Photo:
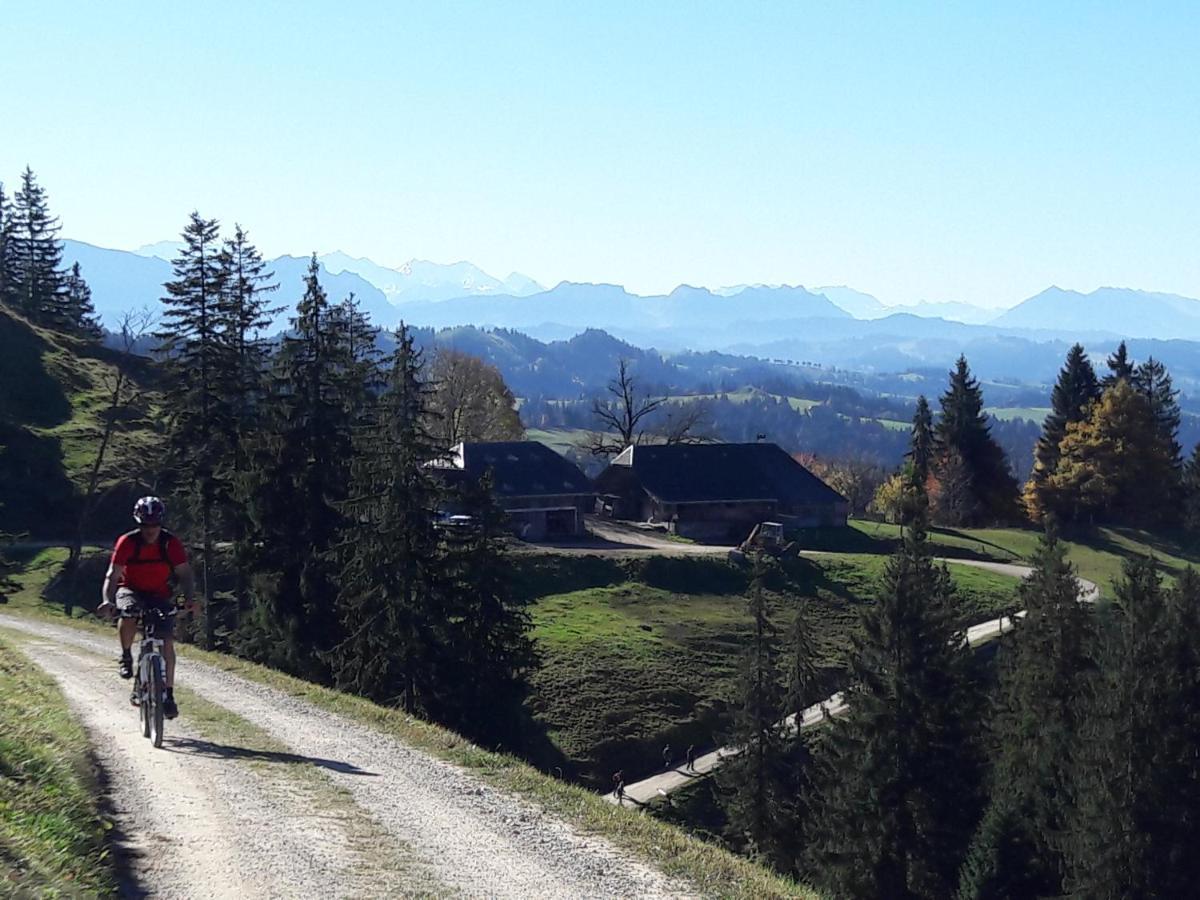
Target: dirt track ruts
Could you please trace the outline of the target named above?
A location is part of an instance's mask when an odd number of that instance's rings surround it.
[[[292,753],[307,756],[385,832],[407,847],[431,877],[430,889],[477,897],[522,898],[681,897],[697,893],[692,885],[673,880],[596,836],[584,834],[523,799],[491,786],[464,769],[435,758],[392,737],[274,689],[192,660],[180,659],[179,684],[249,720]],[[30,648],[36,661],[59,682],[95,738],[103,764],[110,767],[119,827],[145,852],[134,855],[135,874],[142,887],[160,896],[374,896],[388,893],[383,884],[365,885],[360,878],[371,870],[327,828],[305,818],[315,812],[261,799],[270,793],[255,770],[228,759],[208,759],[155,750],[139,734],[135,712],[127,706],[128,686],[115,677],[115,639],[28,618],[0,615],[0,625],[39,638]],[[186,706],[180,719],[168,724],[167,737],[189,735]],[[170,851],[155,854],[155,843]]]

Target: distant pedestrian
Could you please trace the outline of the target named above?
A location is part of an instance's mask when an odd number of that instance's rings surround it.
[[[614,795],[618,797],[620,796],[619,791],[623,783],[623,772],[620,769],[612,774],[612,781],[614,785]]]
[[[688,746],[686,753],[686,771],[695,772],[695,752],[694,743]]]
[[[618,782],[616,790],[618,804],[621,806],[626,795],[625,790],[625,784],[622,776]]]
[[[668,742],[663,749],[662,754],[664,769],[669,769],[671,766],[672,757],[670,744]]]

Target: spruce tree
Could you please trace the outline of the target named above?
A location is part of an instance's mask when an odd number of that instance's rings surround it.
[[[352,495],[345,508],[356,524],[338,580],[337,611],[345,637],[334,649],[331,658],[335,684],[380,702],[398,705],[410,713],[437,715],[444,694],[437,689],[444,654],[450,650],[447,616],[442,608],[444,565],[435,522],[443,491],[426,464],[437,457],[437,449],[423,425],[428,388],[422,377],[422,359],[408,330],[401,325],[387,369],[385,386],[376,420],[359,434]],[[470,673],[459,672],[465,688],[470,689]]]
[[[380,352],[378,348],[379,329],[374,326],[353,293],[331,309],[331,319],[342,353],[340,369],[343,386],[342,393],[351,419],[357,421],[367,414],[380,390]]]
[[[1171,450],[1173,467],[1177,470],[1182,466],[1182,451],[1177,439],[1181,421],[1181,413],[1178,403],[1178,391],[1173,388],[1172,378],[1162,363],[1151,357],[1138,366],[1133,375],[1132,386],[1144,396],[1149,404],[1156,423],[1160,442]]]
[[[815,738],[811,730],[802,730],[804,711],[827,699],[828,694],[817,664],[819,654],[816,638],[817,628],[809,611],[809,599],[800,599],[785,643],[786,655],[784,670],[784,708],[792,725],[785,732],[784,759],[784,788],[779,812],[781,824],[776,842],[779,869],[801,876],[805,868],[805,853],[813,800],[813,755]]]
[[[12,241],[14,225],[11,202],[4,190],[4,184],[0,181],[0,301],[15,308],[19,308],[15,293],[19,278],[17,274],[15,249]]]
[[[1086,417],[1089,405],[1100,397],[1100,387],[1094,370],[1082,345],[1076,343],[1069,351],[1051,395],[1051,411],[1044,421],[1042,433],[1035,451],[1036,460],[1034,474],[1035,481],[1053,473],[1057,465],[1059,453],[1059,446],[1069,423],[1081,421]]]
[[[1164,819],[1176,826],[1162,863],[1171,870],[1174,888],[1181,891],[1200,883],[1200,857],[1193,851],[1200,843],[1200,701],[1200,576],[1190,566],[1179,578],[1175,587],[1167,595],[1167,630],[1170,636],[1165,648],[1163,665],[1168,671],[1171,706],[1175,714],[1167,741],[1165,756],[1170,768],[1168,776],[1172,784],[1170,801],[1173,808],[1165,812]]]
[[[961,863],[979,812],[981,764],[975,729],[979,700],[972,678],[972,661],[961,632],[952,625],[951,613],[953,588],[949,573],[932,562],[919,524],[886,567],[878,601],[864,613],[860,630],[852,639],[846,717],[833,721],[818,747],[815,826],[809,848],[819,879],[834,897],[945,898],[953,893]]]
[[[164,285],[162,330],[156,334],[167,379],[168,443],[175,495],[183,499],[200,526],[203,551],[200,570],[204,604],[205,645],[214,647],[216,613],[212,604],[212,587],[209,575],[215,537],[217,506],[227,494],[227,485],[219,475],[227,452],[232,413],[223,386],[231,364],[229,320],[221,305],[222,273],[218,259],[218,223],[193,212],[182,233],[183,246],[173,264],[173,280]]]
[[[22,175],[21,186],[15,195],[10,215],[12,228],[7,242],[13,258],[13,283],[9,288],[10,299],[16,309],[32,320],[53,327],[66,327],[68,323],[64,314],[64,274],[61,269],[63,247],[57,238],[60,227],[59,220],[50,214],[45,190],[39,185],[33,172],[27,167]]]
[[[1015,633],[1001,646],[999,696],[992,732],[995,757],[988,805],[965,864],[958,894],[960,900],[1060,896],[1066,867],[1057,843],[1072,801],[1069,793],[1071,761],[1081,740],[1079,712],[1091,667],[1088,611],[1080,605],[1081,587],[1053,530],[1044,537],[1033,559],[1033,572],[1022,584],[1019,593],[1026,617],[1014,620]]]
[[[1074,895],[1105,900],[1129,897],[1180,897],[1194,894],[1195,807],[1182,808],[1196,800],[1196,780],[1200,772],[1195,759],[1195,712],[1184,705],[1195,700],[1195,667],[1183,674],[1176,669],[1180,662],[1194,659],[1194,642],[1182,650],[1173,629],[1178,623],[1194,624],[1194,592],[1184,618],[1173,615],[1152,559],[1127,560],[1123,579],[1116,585],[1116,605],[1105,618],[1099,647],[1100,675],[1083,710],[1082,737],[1072,758],[1070,816],[1062,844],[1067,866],[1066,890]]]
[[[1200,444],[1197,444],[1182,473],[1183,521],[1184,526],[1190,530],[1200,529]]]
[[[924,487],[933,465],[936,451],[932,414],[926,397],[922,395],[918,397],[911,430],[910,445],[907,457],[912,464],[912,472],[915,482]]]
[[[63,309],[67,328],[81,335],[98,339],[103,333],[96,316],[90,288],[82,275],[79,262],[75,262],[65,280],[64,299]]]
[[[255,444],[248,489],[255,574],[251,584],[255,617],[242,636],[246,652],[289,671],[317,681],[329,676],[328,653],[339,643],[341,635],[334,601],[339,589],[339,565],[334,553],[345,523],[339,507],[347,500],[351,446],[351,430],[338,369],[343,352],[333,325],[330,305],[319,278],[320,268],[314,253],[305,280],[305,292],[273,367],[265,433]]]
[[[228,449],[222,461],[223,476],[230,484],[229,509],[227,513],[237,561],[234,593],[240,612],[245,612],[248,602],[248,589],[245,577],[253,552],[245,543],[250,529],[248,506],[250,447],[259,428],[263,414],[270,349],[266,331],[281,308],[269,306],[269,296],[278,288],[259,251],[250,241],[248,234],[239,223],[232,238],[226,239],[218,255],[221,315],[226,323],[230,362],[222,373],[220,390],[230,409],[226,438]]]
[[[505,515],[493,496],[491,476],[485,475],[479,482],[466,483],[451,501],[470,523],[445,530],[445,566],[440,580],[442,601],[439,606],[446,619],[447,645],[436,666],[438,706],[435,716],[449,726],[479,742],[520,750],[526,716],[523,707],[527,675],[538,663],[530,634],[531,623],[525,604],[514,597],[511,580],[511,565],[503,543],[507,535]]]
[[[972,376],[965,357],[960,356],[954,371],[950,373],[950,384],[941,398],[941,414],[935,432],[941,454],[958,451],[969,475],[971,496],[977,516],[995,519],[1011,518],[1015,509],[1016,483],[1008,467],[1004,452],[990,434],[990,426],[984,413],[982,392],[976,379]]]
[[[1133,362],[1129,358],[1125,341],[1121,341],[1116,351],[1107,358],[1106,363],[1109,373],[1102,379],[1102,387],[1106,389],[1112,387],[1119,381],[1123,380],[1129,382],[1133,380],[1134,368]]]
[[[748,609],[753,630],[742,658],[736,692],[737,699],[727,743],[737,748],[737,755],[727,759],[717,774],[718,792],[734,840],[753,856],[785,868],[790,861],[783,858],[781,843],[787,825],[786,814],[788,780],[787,739],[785,735],[785,698],[781,682],[777,630],[769,615],[764,588],[765,567],[761,555],[756,555],[748,597]]]

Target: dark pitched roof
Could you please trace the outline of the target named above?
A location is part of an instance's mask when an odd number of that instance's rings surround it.
[[[751,500],[773,500],[789,504],[833,503],[846,500],[776,445],[768,443],[643,445],[628,448],[613,460],[612,466],[626,466],[632,469],[642,487],[661,502],[676,503]],[[605,479],[603,474],[597,483],[602,491]]]
[[[544,495],[589,494],[593,491],[590,480],[577,466],[544,444],[534,441],[511,441],[507,442],[493,442],[465,443],[452,448],[448,461],[433,464],[438,468],[447,468],[461,472],[473,479],[481,478],[488,471],[492,471],[493,489],[498,496],[523,497]]]

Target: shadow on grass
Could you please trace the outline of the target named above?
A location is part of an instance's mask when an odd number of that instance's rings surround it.
[[[1017,553],[999,544],[984,539],[978,535],[964,532],[955,529],[942,527],[935,527],[930,529],[930,534],[956,538],[965,542],[977,544],[982,548],[992,548],[997,551],[1002,561],[1014,561],[1022,559]],[[938,545],[938,554],[949,557],[964,558],[985,560],[996,559],[995,555],[989,554],[985,551],[977,552],[971,547],[962,547],[944,546]]]
[[[283,752],[270,751],[227,745],[205,740],[186,738],[169,738],[164,742],[168,751],[221,759],[246,759],[294,765],[299,764],[313,765],[343,774],[377,777],[378,773],[366,771],[350,763]]]

